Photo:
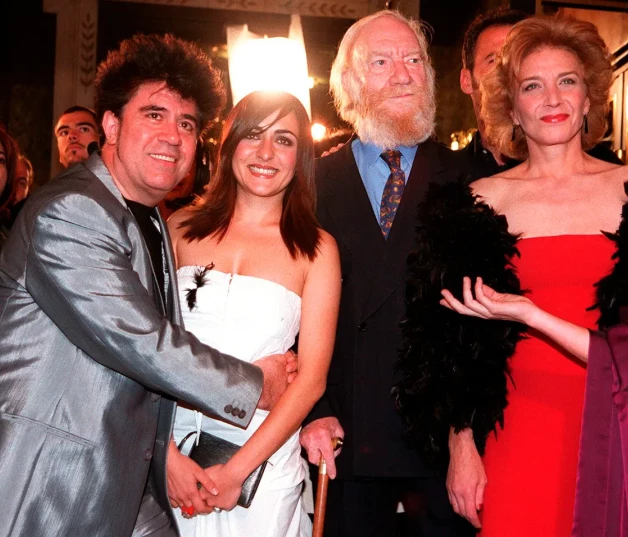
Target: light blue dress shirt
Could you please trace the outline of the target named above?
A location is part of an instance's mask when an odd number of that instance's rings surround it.
[[[361,177],[375,216],[379,224],[379,220],[381,200],[386,182],[390,174],[390,169],[388,165],[381,157],[382,149],[372,144],[362,142],[358,137],[352,141],[351,147]],[[401,166],[404,172],[406,184],[411,170],[418,146],[408,147],[401,146],[396,148],[401,152]]]

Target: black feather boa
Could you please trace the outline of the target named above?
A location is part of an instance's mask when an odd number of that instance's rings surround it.
[[[405,422],[407,440],[430,461],[443,462],[447,461],[449,428],[453,426],[456,431],[471,426],[478,449],[482,455],[489,434],[504,426],[504,410],[507,405],[507,377],[510,373],[508,362],[518,342],[525,337],[526,326],[513,322],[484,320],[457,314],[439,305],[441,289],[446,288],[461,297],[463,276],[482,277],[484,282],[500,292],[524,294],[511,260],[519,254],[516,245],[518,237],[509,233],[506,218],[476,199],[467,185],[451,183],[441,186],[432,184],[418,209],[417,246],[408,259],[409,275],[406,290],[407,313],[401,326],[405,342],[397,365],[401,380],[393,390],[397,407]],[[619,307],[628,304],[628,204],[623,206],[621,223],[617,234],[605,234],[617,244],[614,269],[596,284],[596,304],[591,307],[600,309],[599,328],[605,329],[619,322]]]
[[[596,304],[591,308],[599,308],[600,316],[598,320],[598,327],[602,330],[610,327],[620,322],[619,310],[621,306],[628,306],[628,203],[622,207],[622,219],[618,230],[615,234],[605,233],[607,237],[616,243],[616,250],[612,258],[615,262],[613,270],[596,284]]]
[[[432,184],[419,208],[416,248],[409,257],[409,277],[406,290],[407,313],[402,323],[404,344],[397,367],[401,380],[394,390],[397,407],[405,421],[407,436],[412,446],[431,460],[444,458],[448,455],[447,444],[450,425],[457,431],[471,426],[479,452],[483,452],[487,436],[499,423],[503,428],[503,411],[507,404],[506,376],[509,372],[508,361],[525,330],[524,325],[512,322],[496,321],[489,323],[484,320],[460,315],[439,305],[441,289],[447,288],[460,298],[463,276],[475,277],[482,276],[484,282],[500,292],[521,294],[520,284],[510,260],[519,253],[516,247],[517,237],[508,232],[506,218],[498,215],[487,205],[478,202],[467,186],[452,183],[440,186]]]

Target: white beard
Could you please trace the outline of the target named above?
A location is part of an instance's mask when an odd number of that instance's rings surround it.
[[[368,96],[363,94],[361,109],[358,114],[354,127],[360,139],[365,142],[373,144],[384,149],[390,149],[400,146],[412,147],[424,141],[433,133],[435,124],[435,100],[433,92],[417,91],[415,95],[415,104],[409,110],[406,104],[398,111],[392,112],[388,107],[380,105],[388,96],[407,91],[407,86],[400,91],[390,90],[384,90],[375,95]]]

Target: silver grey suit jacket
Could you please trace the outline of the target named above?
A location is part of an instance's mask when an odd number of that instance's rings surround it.
[[[148,476],[157,502],[170,514],[165,483],[165,460],[177,399],[182,399],[206,412],[236,425],[247,426],[263,388],[262,370],[206,347],[178,325],[181,320],[171,246],[162,220],[166,275],[169,280],[166,305],[153,292],[152,264],[138,225],[97,153],[84,165],[74,166],[36,192],[22,210],[0,255],[0,489],[0,536],[57,537],[112,537],[131,536]],[[223,409],[228,405],[246,411],[235,416]]]

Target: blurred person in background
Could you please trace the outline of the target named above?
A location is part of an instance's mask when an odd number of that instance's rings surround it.
[[[17,169],[18,153],[18,147],[15,141],[1,125],[0,128],[0,248],[2,248],[12,221],[10,209],[10,202]]]
[[[10,200],[11,219],[14,220],[25,202],[28,196],[33,183],[34,175],[33,167],[29,159],[24,154],[19,154],[17,161],[17,168]]]

